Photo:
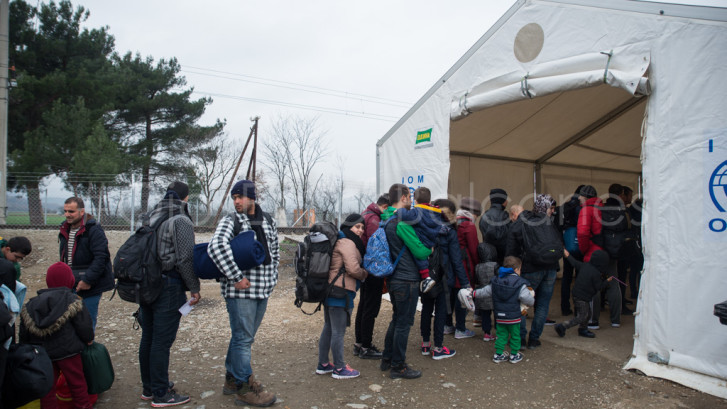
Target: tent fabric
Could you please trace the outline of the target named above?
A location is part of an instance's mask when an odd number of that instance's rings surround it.
[[[721,258],[727,242],[727,118],[723,111],[727,87],[727,9],[614,0],[595,2],[572,0],[522,0],[514,5],[377,144],[377,183],[380,192],[393,183],[429,187],[434,198],[471,196],[486,202],[489,188],[500,187],[509,191],[511,202],[530,207],[534,193],[549,193],[561,203],[580,183],[594,184],[602,197],[610,183],[621,183],[643,192],[644,205],[642,230],[645,260],[636,314],[633,355],[625,367],[672,380],[727,399],[727,354],[727,329],[712,313],[713,305],[726,299],[727,278]],[[605,84],[604,52],[612,52]],[[526,74],[530,95],[523,95]]]

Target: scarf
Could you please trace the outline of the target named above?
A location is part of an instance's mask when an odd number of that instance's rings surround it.
[[[257,239],[262,245],[265,251],[265,260],[262,265],[268,265],[272,262],[268,245],[265,232],[263,226],[264,219],[263,212],[259,205],[255,204],[255,213],[251,215],[249,213],[247,216],[249,219],[252,230],[254,231]]]
[[[514,271],[512,268],[500,267],[499,270],[499,277],[502,278],[506,276],[514,273]]]

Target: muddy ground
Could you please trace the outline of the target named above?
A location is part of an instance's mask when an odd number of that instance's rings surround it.
[[[542,337],[543,345],[535,350],[524,350],[525,358],[520,364],[493,364],[494,343],[481,341],[482,330],[475,327],[478,337],[456,340],[450,335],[445,336],[445,346],[456,350],[456,356],[439,362],[420,354],[419,313],[410,334],[407,360],[412,367],[423,370],[423,376],[416,380],[392,380],[378,369],[379,361],[362,360],[352,356],[353,327],[346,334],[346,360],[354,368],[360,370],[361,377],[350,380],[336,380],[327,375],[315,375],[318,337],[323,324],[323,314],[303,315],[294,305],[294,272],[290,266],[281,268],[279,283],[272,296],[253,348],[253,367],[256,377],[279,398],[274,408],[441,408],[445,407],[498,408],[727,408],[727,401],[670,382],[622,370],[632,351],[633,316],[624,316],[621,329],[602,328],[594,341],[578,337],[574,328],[563,338],[558,338],[552,327],[546,327]],[[202,284],[202,300],[190,315],[182,319],[177,339],[172,349],[170,376],[179,392],[191,395],[192,401],[181,408],[204,409],[235,407],[234,398],[221,393],[225,370],[224,363],[230,333],[226,310],[217,283],[207,281]],[[106,293],[101,301],[96,337],[110,350],[117,377],[112,389],[101,395],[97,405],[98,409],[121,408],[150,408],[149,402],[140,400],[141,390],[137,354],[140,331],[133,329],[135,306]],[[2,237],[29,236],[34,248],[32,254],[24,260],[22,281],[29,286],[29,297],[44,286],[44,274],[47,267],[58,259],[57,232],[48,230],[0,231]],[[390,303],[384,302],[376,326],[374,343],[383,347],[383,338],[391,313]],[[112,257],[129,232],[108,232]],[[551,305],[551,318],[560,321],[559,294],[557,290]],[[208,241],[210,234],[198,234],[197,242]],[[605,314],[601,323],[609,321]]]

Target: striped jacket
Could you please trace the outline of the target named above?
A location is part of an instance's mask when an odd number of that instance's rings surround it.
[[[271,258],[271,263],[267,265],[262,265],[249,270],[242,271],[234,261],[233,253],[229,244],[233,237],[233,230],[234,222],[231,215],[226,215],[219,223],[208,245],[208,253],[217,266],[224,275],[220,282],[221,286],[221,295],[225,298],[235,298],[264,299],[269,297],[278,281],[278,267],[280,258],[278,236],[276,225],[274,219],[267,217],[263,217],[263,230],[266,236],[267,244]],[[250,218],[245,214],[234,213],[241,225],[241,232],[252,230]],[[234,284],[242,279],[247,278],[251,284],[250,288],[243,290],[234,289]],[[256,212],[263,212],[256,204]]]

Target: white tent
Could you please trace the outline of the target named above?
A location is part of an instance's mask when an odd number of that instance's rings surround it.
[[[393,183],[430,187],[434,198],[472,196],[486,203],[490,187],[506,188],[512,203],[532,204],[533,193],[551,193],[560,204],[581,183],[593,184],[603,194],[612,182],[631,186],[644,197],[643,228],[645,263],[636,315],[633,355],[625,366],[727,398],[727,329],[713,314],[713,304],[727,300],[727,274],[721,262],[727,249],[727,31],[727,9],[619,0],[521,0],[513,6],[425,95],[377,144],[377,187],[380,192]]]

